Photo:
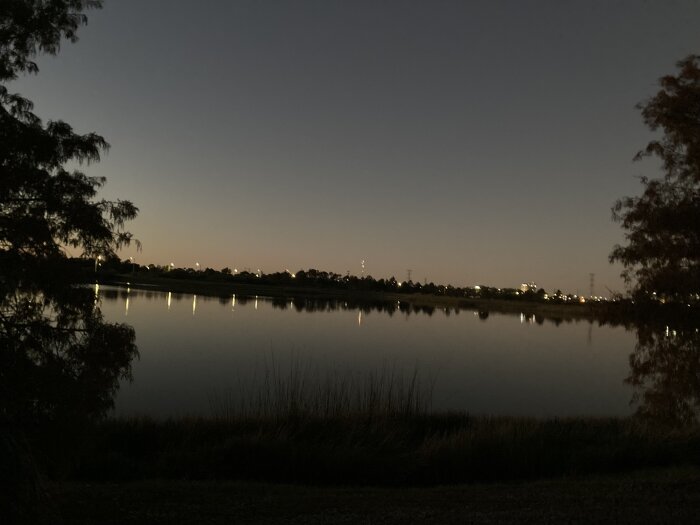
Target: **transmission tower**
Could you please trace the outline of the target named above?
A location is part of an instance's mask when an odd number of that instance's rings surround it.
[[[590,297],[593,297],[594,295],[594,287],[595,277],[595,273],[591,273],[589,274],[590,280]]]

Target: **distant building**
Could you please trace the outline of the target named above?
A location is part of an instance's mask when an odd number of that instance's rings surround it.
[[[530,291],[535,292],[537,291],[537,287],[536,283],[532,282],[528,283],[522,283],[519,288],[521,292],[525,293],[526,292]]]

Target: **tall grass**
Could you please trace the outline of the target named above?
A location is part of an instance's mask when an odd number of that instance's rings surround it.
[[[434,381],[427,381],[421,378],[416,367],[408,376],[394,366],[385,365],[378,371],[364,375],[341,373],[336,370],[322,372],[316,367],[293,358],[286,367],[272,356],[266,360],[262,374],[253,376],[252,380],[246,383],[240,382],[237,388],[213,391],[209,397],[211,412],[215,419],[229,421],[244,418],[271,418],[280,419],[294,417],[322,418],[396,416],[414,416],[428,414],[432,409],[432,400]]]
[[[518,418],[471,417],[465,414],[433,414],[423,415],[388,415],[369,418],[362,414],[327,417],[306,416],[244,417],[227,420],[201,419],[156,420],[148,419],[116,419],[103,422],[95,430],[71,476],[75,478],[108,481],[159,478],[184,479],[229,479],[292,483],[341,484],[415,485],[533,479],[546,477],[618,472],[669,465],[700,465],[700,428],[666,429],[629,418],[579,418],[542,420]]]
[[[284,366],[271,357],[261,373],[242,386],[211,395],[212,417],[160,421],[146,418],[112,419],[99,423],[72,474],[76,478],[110,480],[161,478],[231,479],[316,484],[433,484],[499,480],[516,480],[555,476],[618,472],[640,468],[687,464],[700,465],[700,427],[676,428],[664,427],[633,418],[565,418],[545,419],[472,416],[465,413],[435,413],[432,409],[432,383],[422,380],[415,369],[409,376],[389,366],[366,376],[321,371],[297,359]]]

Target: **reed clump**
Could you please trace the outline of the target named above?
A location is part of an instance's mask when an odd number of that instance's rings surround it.
[[[644,468],[677,465],[700,465],[700,427],[670,428],[633,418],[560,418],[546,419],[474,416],[464,413],[437,413],[431,409],[432,384],[421,380],[416,372],[406,376],[389,368],[364,378],[320,373],[294,364],[283,371],[277,364],[245,387],[212,395],[212,416],[207,418],[185,418],[161,420],[149,418],[111,418],[95,426],[79,461],[74,464],[69,477],[86,480],[116,481],[159,478],[174,479],[222,479],[313,484],[412,485],[519,480],[571,475],[615,473]]]
[[[420,377],[416,368],[408,376],[395,367],[385,366],[378,371],[363,375],[331,371],[323,373],[318,369],[295,359],[284,367],[273,357],[266,361],[262,374],[255,374],[247,383],[239,382],[238,387],[212,392],[209,399],[213,419],[230,421],[248,418],[271,418],[280,419],[301,417],[320,418],[398,416],[416,416],[428,414],[432,409],[433,383]]]

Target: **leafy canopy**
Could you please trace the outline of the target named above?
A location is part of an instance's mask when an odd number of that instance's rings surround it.
[[[661,132],[661,138],[650,141],[646,147],[636,155],[635,161],[649,156],[661,159],[664,176],[658,179],[641,178],[645,190],[640,197],[626,197],[617,201],[613,208],[613,218],[621,223],[625,230],[626,246],[616,245],[610,256],[610,262],[619,261],[626,267],[622,275],[628,283],[636,282],[636,291],[645,294],[656,293],[660,296],[685,300],[695,298],[700,291],[700,56],[691,55],[677,63],[679,73],[662,77],[659,81],[661,88],[655,96],[639,105],[645,124],[653,131]]]
[[[63,121],[42,122],[34,113],[31,101],[8,90],[7,83],[20,75],[38,73],[35,57],[40,53],[57,54],[62,40],[77,41],[77,29],[87,22],[85,10],[101,7],[101,2],[93,0],[1,0],[0,5],[0,423],[18,425],[26,432],[60,422],[68,424],[100,417],[110,408],[120,379],[130,376],[130,362],[136,354],[133,329],[125,325],[105,323],[90,290],[74,285],[81,278],[66,256],[66,248],[71,247],[88,257],[113,255],[118,248],[131,242],[133,237],[124,227],[126,222],[136,216],[137,208],[129,201],[108,201],[97,197],[105,179],[87,176],[79,170],[68,170],[66,164],[83,165],[97,161],[109,145],[96,133],[79,134]]]

